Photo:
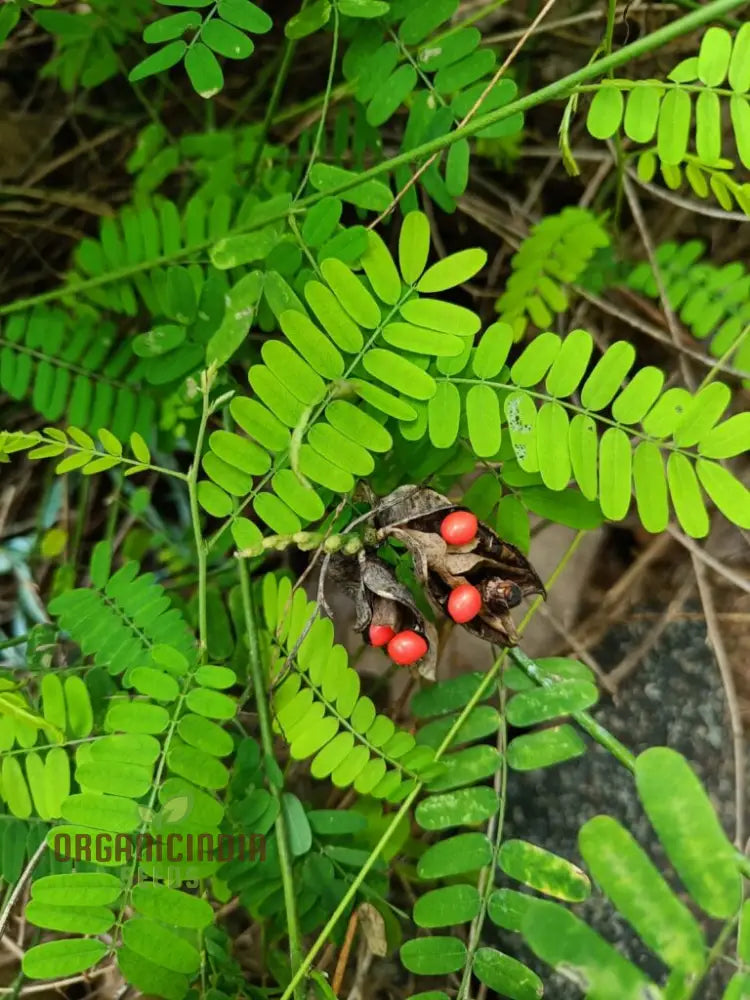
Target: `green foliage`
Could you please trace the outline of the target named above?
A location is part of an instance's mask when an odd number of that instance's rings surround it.
[[[163,46],[141,61],[130,71],[129,80],[134,83],[167,70],[182,62],[193,89],[204,99],[210,99],[223,88],[224,78],[218,56],[235,60],[247,59],[255,49],[252,35],[263,35],[272,29],[273,23],[268,14],[250,0],[221,0],[213,4],[208,0],[192,0],[188,4],[177,0],[160,0],[168,8],[185,7],[189,9],[168,14],[147,26],[142,34],[145,43]],[[182,37],[189,32],[189,42]]]
[[[92,705],[88,690],[79,676],[71,673],[63,682],[58,674],[45,674],[40,685],[41,714],[37,714],[24,693],[5,683],[0,698],[0,746],[3,752],[2,771],[2,797],[10,815],[26,820],[33,814],[46,821],[61,817],[61,805],[70,789],[70,766],[65,746],[89,735],[93,727]],[[41,733],[43,744],[36,750]]]
[[[719,268],[704,259],[706,245],[697,239],[681,244],[671,241],[657,248],[655,257],[670,306],[695,338],[709,342],[708,351],[713,357],[725,358],[731,354],[730,363],[735,370],[748,374],[742,385],[750,388],[750,338],[747,331],[750,324],[750,307],[748,303],[750,276],[741,262],[734,262]],[[627,287],[655,299],[659,298],[659,288],[649,262],[643,262],[632,267],[626,279]]]
[[[161,879],[207,878],[218,870],[217,846],[223,807],[213,794],[228,784],[230,774],[221,760],[233,750],[233,742],[221,725],[236,714],[236,701],[219,689],[233,686],[237,678],[229,668],[200,665],[183,620],[150,576],[136,577],[137,565],[127,563],[110,578],[106,551],[98,549],[89,570],[96,586],[61,594],[50,608],[96,664],[105,658],[110,674],[122,674],[123,693],[110,701],[98,738],[78,743],[75,755],[76,791],[69,795],[61,778],[41,786],[29,780],[36,810],[43,817],[60,816],[64,823],[47,834],[55,853],[87,858],[75,835],[81,832],[91,837],[125,835],[106,856],[100,849],[96,861],[121,873],[55,875],[36,881],[26,917],[39,927],[79,934],[103,934],[116,922],[123,927],[116,955],[121,972],[138,988],[173,1000],[181,1000],[201,964],[198,931],[212,921],[211,908],[205,902],[158,883]],[[36,945],[24,955],[24,972],[32,978],[54,978],[90,968],[111,949],[101,941],[78,937]],[[212,845],[210,856],[163,859],[161,849],[146,853],[130,836],[161,838],[199,833]],[[73,676],[64,687],[68,724],[75,736],[88,735],[93,723],[81,680]],[[45,718],[63,722],[62,686],[54,674],[44,678],[42,694]],[[52,808],[48,795],[53,788],[59,800]],[[13,782],[14,794],[19,797],[23,785]],[[124,907],[132,906],[133,914],[125,918]],[[68,690],[74,680],[81,688]]]
[[[445,135],[471,113],[480,100],[483,113],[509,105],[517,95],[517,84],[507,76],[495,80],[498,59],[493,49],[480,47],[481,31],[454,19],[459,7],[459,0],[441,0],[437,2],[390,3],[390,12],[377,21],[364,21],[352,34],[342,65],[345,78],[353,86],[356,100],[366,108],[367,123],[381,129],[405,105],[409,111],[400,150],[408,151],[425,141]],[[468,185],[471,151],[469,140],[459,140],[421,175],[420,182],[426,193],[443,211],[451,212]],[[495,139],[516,136],[523,128],[523,114],[517,114],[477,132],[478,139]],[[401,202],[404,212],[419,208],[413,187]],[[411,171],[406,166],[393,172],[399,189],[409,181]]]
[[[149,7],[147,0],[132,0],[128,3],[122,3],[117,0],[91,0],[84,9],[69,10],[45,9],[34,12],[33,18],[43,29],[54,36],[56,52],[42,70],[42,76],[54,77],[58,79],[63,90],[69,93],[79,86],[90,90],[104,83],[122,71],[118,51],[133,33],[137,31]]]
[[[744,265],[712,266],[698,241],[662,244],[656,254],[671,308],[744,385],[716,380],[717,367],[693,393],[655,366],[638,367],[634,343],[570,327],[571,290],[612,287],[623,272],[629,290],[659,298],[649,265],[628,265],[608,233],[610,182],[592,189],[592,206],[543,214],[487,294],[479,276],[496,244],[477,245],[471,179],[513,189],[525,113],[552,99],[568,99],[560,138],[570,167],[570,118],[584,94],[593,91],[586,127],[649,181],[660,166],[665,182],[749,211],[748,189],[723,149],[722,113],[730,123],[740,165],[750,166],[750,25],[731,34],[717,22],[666,80],[617,78],[613,70],[737,5],[716,0],[613,52],[610,23],[601,48],[581,70],[534,92],[526,39],[512,56],[477,27],[499,4],[461,6],[457,0],[316,0],[289,8],[284,28],[263,0],[163,0],[150,23],[145,0],[93,0],[86,6],[44,11],[11,1],[0,9],[0,41],[13,32],[22,13],[56,40],[45,69],[94,121],[97,106],[86,94],[130,66],[138,115],[115,108],[130,187],[94,230],[83,216],[61,284],[0,306],[0,388],[18,407],[0,438],[0,462],[53,459],[50,488],[39,479],[39,516],[2,546],[0,571],[16,573],[22,609],[0,651],[13,657],[0,680],[0,873],[36,936],[23,955],[22,974],[34,980],[78,976],[109,960],[131,990],[166,999],[334,995],[317,959],[324,944],[345,955],[354,921],[373,955],[399,956],[409,975],[434,977],[424,998],[489,994],[527,1000],[541,996],[543,981],[517,956],[532,953],[601,1000],[653,997],[690,1000],[741,913],[737,970],[725,1000],[738,1000],[747,984],[750,947],[740,873],[749,867],[727,840],[705,792],[683,758],[663,747],[636,757],[596,722],[597,683],[587,666],[562,657],[531,661],[513,647],[489,669],[433,682],[423,663],[410,671],[418,689],[389,713],[380,680],[369,679],[336,636],[334,579],[362,611],[402,615],[405,592],[435,660],[447,631],[434,595],[498,554],[532,555],[531,515],[584,532],[635,513],[648,532],[663,532],[673,517],[688,536],[706,537],[712,506],[739,528],[750,529],[750,496],[734,463],[750,450],[750,423],[740,393],[750,385],[748,278]],[[580,830],[581,867],[539,843],[503,835],[508,773],[575,765],[593,740],[633,773],[641,803],[684,890],[677,893],[626,829],[608,816],[593,817]],[[382,527],[383,497],[412,482],[456,498],[482,522],[481,549],[446,552],[431,515],[409,517],[409,552]],[[659,986],[574,914],[594,883],[669,972]],[[211,856],[170,858],[142,853],[143,841],[174,836],[202,836]],[[235,908],[260,944],[258,969],[234,957]],[[497,561],[489,603],[519,604]],[[495,947],[486,918],[521,937],[525,951]],[[292,549],[323,573],[313,601]],[[367,561],[380,564],[393,592],[364,584]],[[247,835],[260,838],[248,857],[217,850]],[[248,72],[216,102],[233,60]],[[714,941],[697,912],[726,924]],[[498,320],[483,329],[483,306],[494,300]],[[92,861],[84,838],[106,845]],[[287,72],[299,104],[286,104]],[[264,57],[245,63],[262,37]]]
[[[644,182],[652,180],[659,165],[668,188],[679,189],[684,176],[694,193],[703,200],[712,194],[725,210],[733,210],[735,202],[745,214],[750,214],[750,186],[731,177],[736,162],[723,155],[722,105],[728,106],[737,157],[745,169],[750,169],[750,75],[747,68],[750,63],[750,24],[744,24],[734,37],[724,27],[712,26],[704,33],[698,55],[685,58],[668,75],[666,81],[653,80],[639,81],[611,79],[598,86],[588,112],[586,123],[589,133],[596,139],[610,139],[622,129],[630,141],[640,144],[656,143],[638,155],[637,173]],[[695,153],[688,149],[694,133]]]
[[[123,682],[128,684],[133,669],[142,661],[151,658],[155,647],[167,646],[189,663],[195,661],[192,637],[182,616],[171,604],[163,588],[155,580],[153,574],[138,574],[138,563],[128,561],[110,577],[109,572],[109,552],[105,542],[95,550],[91,568],[92,587],[69,590],[59,595],[49,607],[85,655],[93,655],[95,664],[103,666],[113,675],[123,674]]]
[[[600,889],[651,951],[659,957],[670,972],[664,995],[685,998],[691,996],[692,983],[706,972],[708,949],[702,928],[680,897],[671,888],[630,833],[615,819],[602,815],[589,820],[579,832],[579,851]],[[684,758],[667,748],[655,747],[644,752],[636,759],[635,778],[641,803],[668,857],[693,903],[709,916],[731,918],[737,914],[741,903],[741,882],[736,853],[722,829],[708,795]],[[572,979],[587,981],[593,995],[605,997],[615,988],[622,997],[643,996],[645,988],[657,995],[655,984],[579,918],[559,904],[508,889],[498,889],[489,898],[488,913],[493,922],[505,930],[521,933],[533,953]],[[539,870],[527,857],[525,871]]]
[[[474,454],[490,457],[501,452],[504,422],[519,471],[554,492],[564,491],[572,477],[586,500],[597,500],[605,517],[616,522],[627,515],[634,490],[638,514],[646,530],[657,532],[665,529],[669,518],[668,494],[684,531],[699,538],[708,532],[708,518],[698,481],[726,517],[738,524],[747,523],[747,489],[715,460],[743,452],[740,417],[719,420],[729,404],[732,391],[722,383],[711,383],[693,395],[678,386],[663,391],[664,373],[651,365],[634,373],[625,388],[621,388],[636,362],[634,348],[624,340],[612,344],[589,371],[594,342],[585,330],[572,331],[564,340],[549,331],[537,336],[509,367],[505,364],[514,338],[511,326],[499,322],[486,330],[479,344],[455,364],[443,365],[443,376],[426,409],[426,429],[434,445],[448,446],[461,431],[461,412]],[[565,399],[578,391],[580,403],[572,404]],[[666,469],[661,452],[667,451]]]
[[[599,220],[586,210],[569,206],[558,215],[549,215],[536,225],[511,260],[512,273],[503,294],[496,303],[496,309],[502,320],[513,325],[518,340],[523,335],[529,320],[536,326],[543,329],[551,324],[555,313],[565,313],[570,305],[564,286],[576,282],[586,271],[596,252],[611,245],[609,237]]]
[[[482,691],[483,674],[464,674],[416,694],[411,710],[422,723],[416,737],[418,745],[452,750],[442,759],[446,771],[428,784],[429,792],[415,808],[415,821],[426,833],[443,832],[443,838],[430,845],[419,858],[416,874],[428,889],[416,902],[412,918],[417,927],[439,932],[407,941],[401,948],[401,961],[415,975],[443,975],[453,972],[464,972],[463,990],[470,974],[495,992],[523,1000],[541,995],[542,985],[537,975],[517,960],[491,947],[479,947],[476,933],[468,933],[469,949],[460,938],[439,931],[470,922],[481,930],[496,865],[508,876],[554,898],[577,903],[587,898],[591,889],[586,875],[569,862],[523,840],[506,841],[497,854],[490,836],[481,831],[488,821],[501,833],[503,798],[496,782],[506,766],[525,771],[559,764],[585,752],[585,744],[569,724],[550,727],[546,724],[589,707],[598,699],[591,671],[576,661],[559,659],[537,662],[549,684],[540,688],[516,667],[508,670],[504,679],[515,693],[508,702],[503,717],[493,703],[498,693],[489,688]],[[514,737],[504,749],[505,721],[519,729],[545,723],[544,728]],[[504,750],[504,754],[487,742],[488,738]]]
[[[360,676],[348,663],[345,647],[334,645],[332,623],[316,614],[316,602],[308,601],[302,589],[293,592],[288,577],[277,583],[273,576],[266,576],[264,584],[264,609],[267,625],[278,645],[270,661],[270,677],[275,689],[272,701],[276,728],[289,745],[291,759],[298,760],[312,759],[309,771],[318,779],[329,777],[335,787],[353,786],[356,792],[395,803],[402,801],[426,773],[434,771],[434,754],[426,747],[417,747],[414,737],[403,729],[397,729],[388,717],[377,713],[372,699],[360,694]],[[289,676],[278,673],[297,646]],[[306,634],[302,635],[310,619],[312,624]]]
[[[114,323],[103,324],[89,317],[73,319],[62,311],[39,307],[29,313],[18,313],[7,320],[0,334],[0,388],[16,401],[30,397],[31,406],[48,421],[55,422],[64,415],[70,423],[96,433],[102,428],[109,428],[120,437],[125,437],[135,430],[150,438],[155,414],[155,401],[151,395],[141,391],[140,384],[145,377],[145,365],[134,357],[129,344],[120,342]]]
[[[412,401],[429,399],[436,391],[436,380],[425,370],[430,357],[458,357],[479,325],[478,317],[468,310],[429,296],[454,287],[474,275],[487,258],[483,250],[465,250],[428,267],[429,227],[425,215],[413,212],[405,219],[400,243],[398,268],[382,239],[372,232],[366,234],[366,249],[359,259],[365,280],[338,258],[324,258],[302,289],[307,308],[279,274],[266,273],[264,292],[289,343],[269,341],[261,348],[262,364],[252,366],[247,375],[255,397],[235,396],[229,407],[232,418],[254,441],[235,432],[215,432],[202,463],[209,480],[199,486],[199,501],[214,517],[232,516],[234,498],[243,498],[241,508],[252,502],[254,513],[276,533],[289,534],[322,517],[328,491],[345,493],[352,489],[356,478],[367,476],[375,469],[374,455],[389,451],[393,437],[381,425],[388,416],[409,422],[418,415]],[[238,548],[249,548],[259,542],[258,528],[233,516],[233,532]],[[359,397],[367,408],[356,407],[352,401]],[[273,492],[262,492],[269,480]]]

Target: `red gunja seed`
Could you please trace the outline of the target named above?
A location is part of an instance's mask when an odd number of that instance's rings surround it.
[[[440,533],[442,537],[448,544],[457,546],[464,545],[472,541],[476,536],[478,528],[478,522],[475,515],[466,511],[455,511],[444,518],[440,527]]]
[[[413,631],[407,630],[399,633],[390,640],[387,647],[388,656],[397,664],[404,666],[411,665],[424,656],[428,649],[428,645],[425,639]]]
[[[447,606],[448,613],[454,621],[461,624],[472,620],[480,611],[482,604],[482,599],[478,589],[468,583],[457,587],[452,591],[448,599]]]
[[[396,635],[395,631],[388,625],[371,625],[369,629],[369,636],[370,644],[375,647],[381,647],[387,645],[390,640]]]

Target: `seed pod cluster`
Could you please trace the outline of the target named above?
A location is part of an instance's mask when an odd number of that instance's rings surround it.
[[[489,526],[478,521],[472,512],[433,490],[415,486],[401,486],[380,504],[375,517],[379,540],[399,540],[411,554],[417,578],[423,586],[426,597],[435,610],[447,615],[478,637],[494,644],[506,647],[517,644],[518,636],[509,611],[531,595],[547,596],[543,583],[524,555],[514,546],[502,540]]]
[[[523,554],[478,520],[472,512],[431,489],[404,485],[373,506],[374,534],[365,544],[374,548],[393,540],[403,544],[411,556],[416,576],[431,606],[480,638],[501,646],[513,646],[519,639],[509,611],[530,595],[546,595],[542,582]],[[331,557],[329,572],[353,600],[356,608],[356,630],[365,634],[370,645],[384,649],[393,662],[407,666],[415,665],[422,676],[434,680],[437,655],[437,631],[422,615],[410,590],[397,580],[392,567],[367,546],[353,558],[342,552]]]
[[[401,666],[416,665],[421,675],[428,679],[434,679],[437,649],[437,634],[433,625],[425,619],[415,602],[411,591],[398,581],[391,566],[374,553],[362,550],[355,559],[338,554],[330,559],[329,574],[353,600],[356,612],[355,630],[365,634],[370,645],[385,649],[391,660]]]

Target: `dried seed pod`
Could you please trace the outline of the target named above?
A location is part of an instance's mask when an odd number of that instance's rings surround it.
[[[432,606],[446,614],[449,596],[457,587],[469,584],[481,592],[482,611],[463,626],[470,632],[487,641],[506,647],[516,645],[518,636],[509,611],[527,597],[538,594],[547,597],[542,582],[524,555],[514,546],[504,541],[488,526],[479,521],[476,537],[463,546],[449,546],[440,534],[441,525],[448,514],[467,510],[432,489],[410,485],[400,487],[379,503],[375,516],[380,540],[393,539],[402,542],[411,554],[416,573]]]
[[[408,588],[397,580],[391,567],[380,558],[368,552],[360,552],[357,557],[346,557],[341,554],[332,557],[329,566],[329,576],[354,602],[356,614],[355,631],[368,634],[371,627],[389,627],[395,635],[405,631],[412,631],[423,637],[427,645],[427,651],[418,664],[419,673],[427,679],[434,680],[437,655],[437,634],[433,625],[425,620]]]

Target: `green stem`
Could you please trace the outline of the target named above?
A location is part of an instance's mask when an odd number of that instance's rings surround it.
[[[471,923],[468,939],[467,950],[468,954],[456,1000],[463,1000],[470,996],[471,978],[474,958],[482,940],[482,930],[486,917],[489,898],[495,888],[495,880],[500,849],[502,843],[507,796],[508,767],[507,762],[507,727],[505,719],[505,692],[500,678],[499,689],[501,718],[498,733],[498,749],[501,755],[501,766],[499,796],[500,803],[498,812],[493,821],[495,829],[493,833],[492,822],[487,832],[493,843],[491,862],[481,873],[479,888],[481,896],[480,910]]]
[[[325,128],[329,104],[333,86],[333,80],[338,50],[339,34],[339,15],[338,8],[334,3],[333,12],[334,23],[332,48],[326,86],[320,118],[312,150],[304,174],[294,198],[295,202],[299,199],[306,185],[319,151],[323,133]]]
[[[737,867],[746,878],[750,879],[750,858],[743,852],[737,849],[736,858]]]
[[[605,31],[604,46],[605,52],[608,54],[612,53],[617,10],[617,0],[608,0],[607,11],[607,18]],[[611,69],[609,75],[611,76],[613,71]]]
[[[618,129],[613,141],[616,157],[616,167],[617,185],[614,216],[614,226],[619,229],[623,201],[624,189],[623,183],[625,162],[622,139]],[[605,28],[604,48],[607,55],[612,54],[617,11],[617,0],[608,0],[606,30]],[[607,74],[611,80],[614,76],[614,70],[612,67]]]
[[[750,324],[747,324],[735,340],[723,353],[712,368],[708,372],[696,391],[699,392],[714,380],[718,371],[722,369],[730,357],[738,350],[750,333]]]
[[[210,414],[209,395],[211,381],[204,372],[202,379],[202,413],[196,441],[194,458],[187,476],[190,512],[198,565],[198,630],[201,655],[205,655],[207,647],[207,547],[201,529],[200,510],[197,495],[197,489],[201,458],[208,419]]]
[[[266,757],[273,757],[273,735],[260,651],[247,562],[238,559],[238,566],[249,656],[249,668],[259,723],[261,742]],[[302,960],[301,938],[298,920],[290,850],[284,810],[280,808],[275,824],[289,941],[290,964],[293,979],[286,996],[294,995],[295,1000],[304,1000],[302,981],[306,969]],[[270,793],[281,803],[281,791],[270,781]]]
[[[586,712],[575,712],[570,714],[578,725],[611,754],[632,773],[635,771],[635,756],[612,734],[597,722]],[[510,657],[528,677],[544,688],[554,686],[555,682],[543,672],[539,666],[517,647],[509,651]]]
[[[707,956],[702,972],[692,981],[688,990],[684,995],[684,1000],[691,1000],[696,994],[696,992],[717,959],[723,954],[726,945],[731,936],[734,931],[739,919],[739,913],[728,920],[717,937]]]
[[[546,102],[564,98],[576,87],[607,74],[610,70],[643,56],[683,35],[687,34],[743,5],[746,0],[714,0],[689,14],[550,84],[503,107],[474,118],[464,126],[426,142],[380,163],[338,185],[300,200],[293,211],[300,214],[325,197],[340,195],[365,181],[388,173],[402,166],[421,160],[516,114],[526,112]],[[114,272],[62,287],[25,300],[18,300],[0,308],[0,316],[22,311],[35,305],[108,284],[172,262],[211,246],[215,240],[208,239],[203,242],[147,262],[131,265]],[[250,232],[286,218],[288,212],[283,210],[231,231],[227,236]],[[284,68],[283,64],[277,82],[278,90]]]
[[[9,649],[27,642],[30,634],[26,633],[25,634],[11,638],[6,640],[0,641],[0,651],[7,649]]]
[[[408,814],[413,804],[423,787],[420,782],[410,793],[393,816],[390,823],[351,883],[347,891],[309,950],[280,999],[289,1000],[293,994],[296,998],[299,984],[308,971],[318,953],[325,944],[332,931],[354,897],[402,821]]]
[[[272,93],[267,106],[261,129],[249,168],[247,185],[252,186],[255,180],[265,144],[271,125],[275,116],[292,62],[297,43],[295,39],[287,39],[278,72],[275,81]],[[300,10],[304,9],[307,0],[303,0]]]

